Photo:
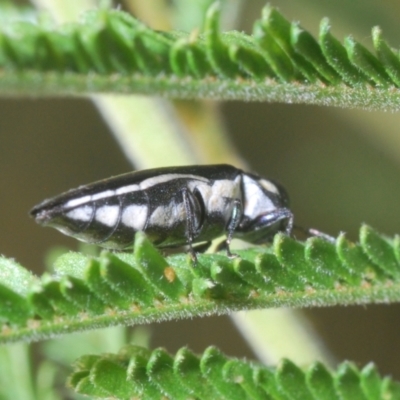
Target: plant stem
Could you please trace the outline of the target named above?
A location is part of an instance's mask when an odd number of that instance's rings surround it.
[[[232,319],[239,330],[246,339],[249,345],[257,356],[264,364],[275,365],[283,358],[289,358],[296,363],[303,364],[310,364],[316,360],[333,365],[333,359],[326,349],[308,320],[302,312],[286,309],[271,309],[267,310],[256,310],[244,312],[237,312],[232,315]]]

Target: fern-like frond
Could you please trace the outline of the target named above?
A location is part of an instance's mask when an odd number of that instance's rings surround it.
[[[90,396],[93,398],[134,399],[191,399],[261,400],[270,399],[332,400],[352,399],[398,399],[400,394],[400,383],[380,376],[375,366],[371,363],[360,369],[352,363],[346,361],[333,371],[318,362],[306,368],[300,368],[288,359],[283,359],[276,368],[267,367],[261,364],[227,357],[214,347],[207,348],[199,357],[186,348],[181,348],[174,357],[161,348],[152,351],[139,347],[130,345],[123,348],[118,354],[88,355],[82,357],[75,362],[74,371],[69,379],[69,385],[78,393]]]
[[[383,237],[367,226],[362,226],[360,233],[360,244],[352,244],[342,235],[338,237],[335,245],[320,238],[309,238],[306,243],[296,241],[282,234],[277,234],[271,247],[262,247],[238,251],[240,257],[232,260],[221,254],[199,255],[199,264],[194,267],[189,256],[183,254],[163,258],[142,233],[138,233],[133,254],[103,252],[99,258],[92,258],[76,253],[70,253],[60,257],[55,264],[56,273],[52,276],[45,274],[40,280],[10,260],[0,258],[0,319],[3,325],[0,335],[0,342],[23,340],[37,340],[63,333],[120,324],[134,324],[204,315],[228,313],[232,311],[258,308],[324,306],[340,304],[359,304],[400,301],[400,241],[397,236],[393,241]]]
[[[261,19],[255,22],[252,36],[237,31],[221,32],[219,28],[219,6],[217,2],[208,9],[203,32],[194,31],[190,33],[154,31],[125,12],[114,10],[98,10],[85,13],[80,22],[59,27],[50,26],[49,22],[33,24],[26,22],[6,24],[0,31],[0,94],[74,95],[100,93],[142,93],[163,95],[174,98],[202,98],[277,101],[343,106],[356,106],[379,109],[398,109],[400,102],[400,62],[398,56],[383,39],[379,28],[373,28],[374,55],[349,35],[342,44],[331,34],[328,18],[321,22],[318,41],[297,23],[290,23],[275,9],[269,6],[264,8]]]

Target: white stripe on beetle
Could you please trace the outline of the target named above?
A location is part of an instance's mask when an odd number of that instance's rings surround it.
[[[145,205],[130,205],[125,207],[122,213],[121,221],[125,226],[133,229],[136,231],[143,231],[146,223],[148,211],[148,207]]]
[[[177,179],[187,179],[195,181],[209,182],[208,179],[200,176],[188,174],[165,174],[150,178],[149,178],[138,184],[135,184],[124,186],[115,190],[108,190],[98,193],[80,198],[73,199],[68,201],[65,205],[67,207],[72,207],[76,206],[93,201],[113,196],[147,189],[162,183],[165,183]]]
[[[106,205],[97,209],[95,217],[96,221],[101,223],[107,226],[112,227],[117,223],[119,215],[120,207],[117,205]]]
[[[73,220],[89,221],[92,217],[93,209],[92,207],[88,205],[84,205],[84,206],[76,208],[72,210],[67,213],[66,214],[67,217]]]

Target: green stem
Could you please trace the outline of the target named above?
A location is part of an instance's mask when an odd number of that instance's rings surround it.
[[[259,360],[268,365],[277,365],[282,358],[288,358],[302,365],[310,364],[317,361],[333,364],[332,357],[322,343],[317,334],[307,319],[302,312],[286,309],[270,309],[268,310],[257,310],[242,312],[238,312],[232,315],[232,319],[239,330],[246,339],[249,345],[257,356]]]
[[[389,90],[366,87],[351,88],[343,85],[333,86],[324,86],[317,84],[303,84],[294,83],[282,84],[271,81],[266,81],[258,83],[249,80],[219,79],[214,78],[196,79],[190,78],[180,79],[162,76],[154,77],[148,77],[141,75],[124,76],[116,74],[112,76],[95,74],[85,75],[68,72],[61,74],[57,72],[40,72],[32,71],[20,73],[3,70],[0,74],[0,92],[3,97],[10,96],[77,96],[99,94],[141,94],[154,95],[177,99],[186,99],[235,100],[309,104],[347,108],[360,108],[368,110],[396,111],[400,109],[400,89]]]
[[[31,367],[31,361],[29,355],[29,351],[30,347],[25,343],[19,343],[7,346],[0,349],[1,369],[1,381],[0,396],[7,394],[9,398],[25,400],[35,400],[36,398],[33,387]]]
[[[142,96],[97,96],[92,98],[106,122],[107,122],[128,159],[138,168],[151,168],[172,165],[178,165],[191,164],[195,156],[192,150],[184,138],[184,127],[177,121],[175,110],[168,101],[162,99]]]

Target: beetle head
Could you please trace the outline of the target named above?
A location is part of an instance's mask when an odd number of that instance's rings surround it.
[[[243,216],[234,236],[252,243],[269,242],[277,232],[291,230],[293,215],[288,207],[289,201],[288,195],[285,189],[279,184],[259,177],[251,174],[243,174]]]

